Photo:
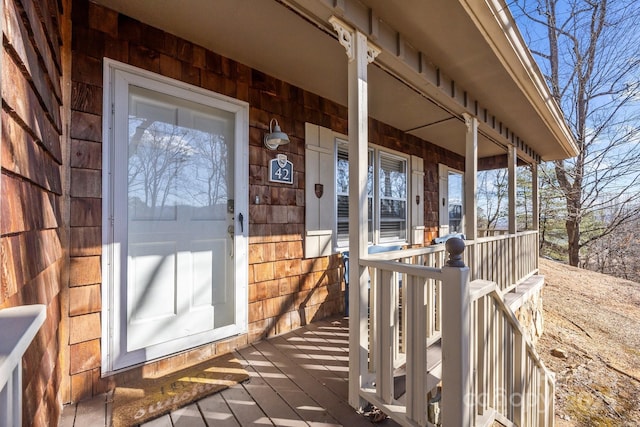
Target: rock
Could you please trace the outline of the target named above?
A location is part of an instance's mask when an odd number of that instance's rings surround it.
[[[555,357],[563,359],[567,359],[569,357],[568,356],[567,352],[563,349],[559,348],[555,348],[551,350],[551,355]]]

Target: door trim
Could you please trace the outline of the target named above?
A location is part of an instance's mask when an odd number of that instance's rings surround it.
[[[126,238],[124,243],[119,242],[119,236],[115,235],[114,224],[116,215],[127,215],[127,212],[114,212],[115,207],[113,194],[115,185],[114,168],[114,131],[115,115],[119,113],[114,110],[116,91],[116,73],[148,88],[226,110],[235,114],[235,160],[234,164],[235,198],[235,214],[242,213],[248,219],[249,134],[249,104],[245,102],[116,61],[104,57],[103,78],[103,111],[102,124],[103,128],[102,169],[102,314],[101,374],[105,375],[167,356],[147,356],[145,361],[132,363],[124,367],[120,362],[116,363],[115,358],[119,351],[120,339],[123,326],[120,321],[120,302],[121,274],[119,260],[123,250],[126,254]],[[237,226],[233,247],[235,263],[235,305],[236,321],[232,326],[224,327],[224,334],[220,337],[213,337],[212,341],[248,332],[248,225],[239,231]]]

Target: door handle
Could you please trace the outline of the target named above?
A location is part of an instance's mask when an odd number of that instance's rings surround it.
[[[238,220],[240,224],[241,233],[245,232],[244,231],[243,229],[244,227],[244,217],[242,213],[239,213],[238,216]]]

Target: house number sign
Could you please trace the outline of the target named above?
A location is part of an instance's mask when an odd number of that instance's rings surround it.
[[[288,161],[286,155],[282,154],[278,154],[276,158],[270,160],[269,167],[269,182],[275,182],[289,184],[293,184],[293,167],[292,162]]]

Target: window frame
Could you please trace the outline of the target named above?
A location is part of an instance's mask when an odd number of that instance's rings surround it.
[[[368,143],[369,159],[373,161],[369,166],[372,170],[372,184],[370,197],[372,201],[372,215],[369,219],[373,229],[369,232],[368,245],[403,244],[409,244],[411,221],[410,203],[412,169],[411,155],[374,144]],[[404,162],[405,192],[404,205],[404,226],[403,230],[404,238],[381,238],[381,214],[380,209],[381,205],[380,184],[379,186],[381,156],[386,156]],[[338,175],[338,155],[341,147],[346,147],[348,153],[348,140],[337,135],[334,139],[334,160],[335,170],[334,183],[335,187],[333,244],[338,252],[348,250],[349,246],[348,239],[340,238],[338,231],[338,198],[345,193],[339,193],[337,181]],[[396,198],[392,199],[401,200]]]

